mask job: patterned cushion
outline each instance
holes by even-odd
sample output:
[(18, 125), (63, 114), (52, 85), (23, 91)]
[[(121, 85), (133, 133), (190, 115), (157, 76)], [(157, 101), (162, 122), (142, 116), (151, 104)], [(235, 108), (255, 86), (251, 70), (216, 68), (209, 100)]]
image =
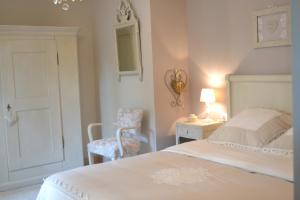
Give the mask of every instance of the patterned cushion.
[[(142, 120), (143, 116), (143, 110), (139, 109), (128, 109), (122, 108), (118, 110), (117, 119), (118, 119), (117, 126), (120, 127), (124, 128), (129, 127), (141, 127)], [(129, 130), (123, 133), (123, 135), (129, 134), (134, 134), (140, 131), (140, 129), (136, 130)]]
[[(117, 140), (114, 136), (113, 138), (102, 139), (100, 140), (96, 140), (88, 144), (88, 151), (95, 154), (101, 155), (108, 158), (115, 159), (119, 158), (120, 156), (119, 150), (118, 147)], [(124, 152), (126, 156), (135, 155), (139, 152), (140, 148), (140, 143), (139, 141), (132, 138), (126, 137), (122, 137), (121, 139), (123, 144)]]

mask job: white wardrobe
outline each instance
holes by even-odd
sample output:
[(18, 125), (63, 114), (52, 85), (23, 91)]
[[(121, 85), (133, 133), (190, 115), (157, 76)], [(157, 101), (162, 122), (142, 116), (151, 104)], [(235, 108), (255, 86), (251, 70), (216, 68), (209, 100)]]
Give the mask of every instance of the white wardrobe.
[(77, 36), (78, 28), (50, 27), (4, 26), (0, 26), (0, 132), (0, 191), (11, 188), (40, 182), (43, 178), (56, 172), (81, 166), (83, 165), (81, 125), (80, 112), (78, 65), (77, 46)]

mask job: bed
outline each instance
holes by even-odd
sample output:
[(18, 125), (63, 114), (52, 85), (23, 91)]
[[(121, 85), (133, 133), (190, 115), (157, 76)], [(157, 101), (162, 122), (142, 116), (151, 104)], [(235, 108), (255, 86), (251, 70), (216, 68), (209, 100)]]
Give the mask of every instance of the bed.
[[(45, 180), (38, 196), (37, 200), (148, 200), (152, 199), (161, 200), (170, 199), (175, 200), (179, 199), (240, 200), (256, 199), (271, 200), (293, 200), (293, 161), (292, 156), (270, 154), (259, 151), (252, 151), (241, 148), (233, 148), (204, 140), (200, 140), (168, 148), (162, 151), (102, 164), (84, 167), (53, 175)], [(291, 79), (289, 75), (251, 76), (240, 76), (232, 75), (227, 77), (228, 99), (228, 106), (230, 117), (244, 109), (251, 107), (266, 107), (291, 113)], [(240, 93), (248, 99), (241, 98)]]

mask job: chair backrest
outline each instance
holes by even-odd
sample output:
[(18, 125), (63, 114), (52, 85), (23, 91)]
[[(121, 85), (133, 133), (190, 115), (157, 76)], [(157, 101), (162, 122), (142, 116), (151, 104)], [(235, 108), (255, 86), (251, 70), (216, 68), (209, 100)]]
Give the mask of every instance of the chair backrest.
[(127, 132), (122, 134), (124, 134), (128, 133), (129, 135), (132, 134), (140, 133), (141, 129), (142, 122), (143, 116), (143, 110), (141, 109), (132, 109), (122, 108), (118, 110), (117, 117), (117, 123), (118, 127), (122, 128), (133, 127), (137, 127), (137, 129), (133, 130), (125, 131)]

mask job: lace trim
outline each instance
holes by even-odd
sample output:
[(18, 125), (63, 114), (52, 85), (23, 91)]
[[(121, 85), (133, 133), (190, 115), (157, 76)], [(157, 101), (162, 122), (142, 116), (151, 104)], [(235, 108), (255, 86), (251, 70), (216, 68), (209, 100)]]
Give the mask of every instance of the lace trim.
[(83, 192), (78, 190), (78, 189), (71, 185), (61, 180), (56, 177), (51, 177), (47, 179), (46, 180), (45, 182), (52, 184), (56, 186), (61, 190), (74, 198), (74, 200), (89, 200), (88, 196), (87, 194)]
[(263, 153), (276, 155), (285, 156), (293, 156), (293, 150), (280, 149), (274, 148), (262, 148), (251, 146), (244, 145), (233, 143), (228, 142), (212, 141), (208, 141), (211, 143), (221, 145), (227, 148), (232, 148), (247, 151), (261, 152)]
[(270, 154), (285, 156), (289, 156), (292, 157), (293, 155), (293, 150), (280, 149), (274, 148), (263, 148), (262, 151), (263, 153)]
[(253, 151), (257, 152), (261, 150), (262, 149), (257, 147), (244, 145), (234, 143), (226, 142), (213, 141), (209, 141), (210, 143), (217, 144), (221, 145), (228, 148), (232, 148), (242, 150), (249, 151)]

